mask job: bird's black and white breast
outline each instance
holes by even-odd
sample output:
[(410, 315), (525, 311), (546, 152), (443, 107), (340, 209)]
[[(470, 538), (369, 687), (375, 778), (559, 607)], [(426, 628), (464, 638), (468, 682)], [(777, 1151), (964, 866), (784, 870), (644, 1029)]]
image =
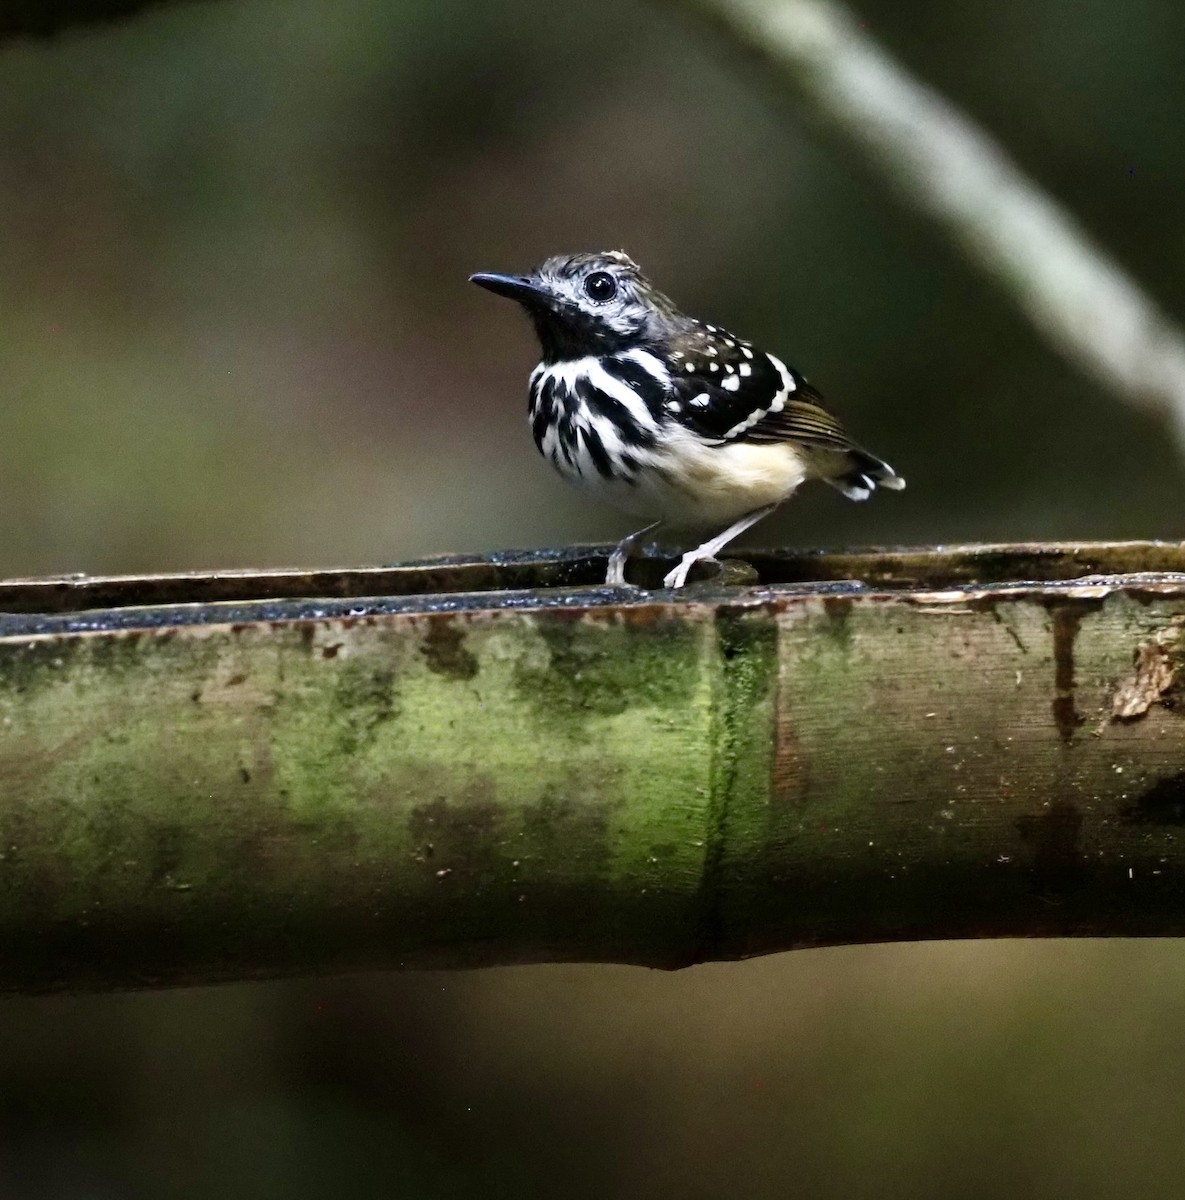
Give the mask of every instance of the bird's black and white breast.
[(653, 464), (665, 421), (662, 410), (670, 380), (658, 359), (638, 350), (615, 356), (588, 356), (556, 363), (540, 363), (530, 379), (530, 418), (533, 437), (541, 453), (565, 476), (578, 483), (599, 489), (635, 484), (638, 471)]

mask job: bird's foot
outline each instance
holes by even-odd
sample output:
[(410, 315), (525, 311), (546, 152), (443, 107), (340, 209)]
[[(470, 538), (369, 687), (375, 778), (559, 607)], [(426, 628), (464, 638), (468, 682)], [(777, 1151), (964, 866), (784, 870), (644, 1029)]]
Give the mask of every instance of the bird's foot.
[(744, 515), (727, 529), (713, 538), (692, 550), (684, 554), (680, 562), (664, 579), (664, 585), (669, 588), (678, 588), (685, 585), (690, 568), (698, 561), (715, 561), (715, 555), (739, 535), (773, 510), (777, 506), (775, 502)]
[(624, 568), (628, 557), (628, 547), (626, 552), (622, 553), (622, 547), (618, 546), (611, 554), (608, 561), (608, 567), (605, 582), (607, 586), (625, 586)]
[(686, 583), (688, 575), (692, 567), (698, 562), (712, 563), (716, 561), (712, 553), (704, 553), (702, 547), (688, 552), (683, 555), (678, 565), (665, 576), (663, 582), (665, 587), (673, 589), (683, 587)]
[(607, 586), (624, 586), (626, 582), (624, 572), (625, 566), (633, 547), (638, 539), (657, 528), (662, 522), (656, 521), (621, 540), (609, 556), (605, 582)]

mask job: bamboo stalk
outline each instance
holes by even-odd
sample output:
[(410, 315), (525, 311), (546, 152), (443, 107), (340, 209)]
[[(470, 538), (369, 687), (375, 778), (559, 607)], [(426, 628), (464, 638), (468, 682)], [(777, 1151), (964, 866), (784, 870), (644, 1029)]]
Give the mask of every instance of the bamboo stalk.
[[(0, 988), (127, 987), (353, 969), (602, 959), (670, 967), (804, 946), (926, 937), (1185, 933), (1185, 744), (1180, 675), (1185, 607), (1185, 546), (1125, 544), (753, 555), (741, 586), (710, 579), (680, 593), (595, 587), (605, 557), (593, 551), (450, 560), (370, 571), (0, 582)], [(641, 578), (658, 579), (667, 563), (639, 563)]]

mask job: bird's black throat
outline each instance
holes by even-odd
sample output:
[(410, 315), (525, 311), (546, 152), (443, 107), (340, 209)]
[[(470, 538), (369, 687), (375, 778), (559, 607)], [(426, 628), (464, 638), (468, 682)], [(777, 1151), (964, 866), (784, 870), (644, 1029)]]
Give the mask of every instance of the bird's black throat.
[(587, 356), (616, 354), (639, 343), (636, 335), (619, 333), (595, 317), (578, 310), (560, 309), (531, 304), (525, 306), (532, 320), (541, 349), (543, 362), (550, 364)]

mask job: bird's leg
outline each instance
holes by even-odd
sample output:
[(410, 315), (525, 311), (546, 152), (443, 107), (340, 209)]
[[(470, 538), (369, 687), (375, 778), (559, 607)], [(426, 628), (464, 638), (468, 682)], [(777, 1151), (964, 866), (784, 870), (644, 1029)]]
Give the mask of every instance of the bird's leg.
[(694, 549), (684, 554), (679, 564), (664, 577), (664, 587), (677, 588), (684, 586), (691, 566), (698, 561), (712, 560), (717, 552), (742, 533), (771, 512), (777, 507), (777, 502), (750, 512), (721, 533)]
[(613, 586), (621, 586), (625, 584), (624, 569), (630, 553), (637, 539), (661, 526), (661, 520), (653, 522), (631, 534), (619, 542), (609, 557), (606, 584)]

